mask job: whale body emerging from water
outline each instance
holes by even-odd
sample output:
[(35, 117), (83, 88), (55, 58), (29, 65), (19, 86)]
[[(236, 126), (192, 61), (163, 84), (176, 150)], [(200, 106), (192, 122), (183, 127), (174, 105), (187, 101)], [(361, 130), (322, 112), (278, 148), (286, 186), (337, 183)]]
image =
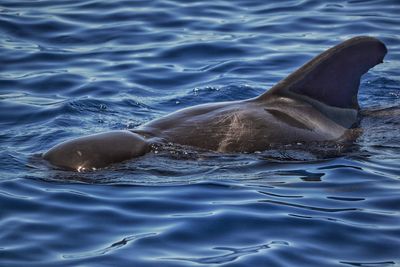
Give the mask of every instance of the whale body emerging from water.
[(114, 131), (91, 135), (64, 142), (55, 146), (42, 155), (53, 165), (63, 168), (78, 170), (101, 168), (113, 163), (140, 156), (151, 150), (152, 144), (166, 142), (220, 152), (251, 152), (267, 150), (272, 146), (296, 143), (321, 142), (329, 141), (336, 142), (346, 139), (349, 131), (357, 121), (359, 107), (357, 96), (361, 76), (377, 64), (382, 63), (387, 50), (382, 42), (372, 37), (360, 36), (345, 41), (325, 51), (301, 67), (260, 96), (248, 100), (205, 104), (183, 109), (129, 131)]

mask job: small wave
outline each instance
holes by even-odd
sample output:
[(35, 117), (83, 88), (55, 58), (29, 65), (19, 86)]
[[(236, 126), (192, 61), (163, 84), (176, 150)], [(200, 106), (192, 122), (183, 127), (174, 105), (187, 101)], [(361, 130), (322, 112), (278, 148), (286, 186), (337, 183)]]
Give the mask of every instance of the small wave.
[(65, 259), (71, 259), (88, 258), (95, 257), (107, 254), (119, 249), (127, 245), (132, 242), (149, 237), (154, 236), (157, 234), (155, 233), (147, 233), (143, 234), (133, 235), (126, 237), (125, 236), (122, 240), (115, 242), (109, 246), (105, 248), (93, 251), (81, 253), (67, 255), (63, 255), (64, 260)]
[(236, 260), (241, 257), (245, 257), (247, 255), (254, 254), (260, 252), (264, 250), (273, 248), (277, 246), (288, 246), (290, 243), (283, 241), (272, 241), (267, 244), (240, 248), (220, 247), (215, 247), (214, 250), (228, 251), (228, 253), (222, 255), (210, 257), (196, 258), (165, 258), (165, 260), (187, 261), (199, 264), (225, 264)]

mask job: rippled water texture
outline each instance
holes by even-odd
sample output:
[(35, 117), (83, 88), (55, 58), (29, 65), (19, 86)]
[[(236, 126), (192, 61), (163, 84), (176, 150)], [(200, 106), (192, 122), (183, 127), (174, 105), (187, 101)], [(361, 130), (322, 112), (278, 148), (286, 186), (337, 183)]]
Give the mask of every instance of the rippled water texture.
[[(400, 266), (400, 88), (399, 1), (273, 1), (172, 1), (79, 0), (35, 1), (1, 0), (0, 8), (0, 266), (335, 266)], [(274, 154), (230, 154), (200, 153), (183, 148), (154, 153), (95, 172), (78, 173), (56, 170), (45, 164), (38, 155), (59, 142), (82, 135), (110, 130), (131, 128), (181, 108), (208, 102), (243, 99), (258, 95), (311, 58), (331, 46), (356, 35), (373, 35), (387, 44), (389, 51), (384, 63), (369, 71), (362, 79), (359, 97), (363, 111), (360, 123), (363, 131), (352, 149), (339, 156), (326, 159), (316, 158), (307, 152), (279, 151)]]

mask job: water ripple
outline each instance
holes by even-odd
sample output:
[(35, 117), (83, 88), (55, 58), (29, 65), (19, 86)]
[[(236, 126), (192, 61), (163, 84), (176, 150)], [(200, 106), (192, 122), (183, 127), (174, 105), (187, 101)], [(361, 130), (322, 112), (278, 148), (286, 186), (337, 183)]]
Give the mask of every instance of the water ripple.
[(146, 234), (133, 235), (126, 237), (123, 238), (123, 239), (112, 244), (108, 247), (94, 251), (83, 253), (68, 255), (63, 255), (63, 258), (68, 259), (88, 258), (92, 257), (99, 256), (109, 253), (122, 247), (127, 245), (129, 243), (134, 241), (156, 235), (156, 233), (148, 233)]
[(212, 249), (217, 250), (228, 251), (228, 253), (219, 256), (199, 258), (166, 258), (166, 260), (176, 260), (193, 262), (199, 264), (223, 264), (234, 261), (239, 258), (248, 255), (260, 252), (263, 250), (269, 249), (281, 245), (289, 245), (289, 243), (284, 241), (273, 241), (269, 243), (264, 245), (260, 245), (248, 247), (239, 248), (221, 247), (216, 247)]
[[(186, 266), (191, 265), (270, 266), (396, 266), (400, 264), (398, 249), (400, 245), (399, 209), (400, 197), (399, 139), (400, 111), (399, 46), (400, 5), (398, 0), (348, 1), (285, 0), (281, 1), (239, 0), (196, 1), (161, 0), (111, 1), (87, 0), (30, 1), (2, 0), (0, 6), (0, 188), (0, 257), (2, 266), (126, 266)], [(53, 169), (39, 155), (55, 144), (77, 136), (116, 129), (132, 128), (178, 109), (209, 102), (239, 100), (257, 96), (322, 51), (341, 41), (357, 35), (375, 36), (385, 43), (389, 51), (384, 61), (362, 77), (359, 95), (361, 110), (360, 125), (362, 132), (352, 147), (345, 151), (339, 146), (306, 147), (303, 151), (290, 147), (252, 154), (219, 154), (168, 144), (143, 157), (93, 172), (77, 173)]]

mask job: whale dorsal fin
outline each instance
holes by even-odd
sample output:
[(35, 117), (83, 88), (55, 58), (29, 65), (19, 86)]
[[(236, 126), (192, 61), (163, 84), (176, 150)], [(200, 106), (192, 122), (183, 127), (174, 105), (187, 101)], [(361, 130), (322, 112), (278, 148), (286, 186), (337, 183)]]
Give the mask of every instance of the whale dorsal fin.
[(360, 36), (345, 41), (325, 51), (304, 65), (284, 79), (258, 98), (262, 101), (274, 95), (282, 95), (295, 98), (298, 97), (305, 101), (319, 103), (316, 108), (320, 108), (326, 105), (335, 109), (345, 109), (358, 110), (359, 108), (357, 97), (361, 76), (374, 66), (382, 62), (387, 50), (384, 44), (377, 39), (372, 37)]

